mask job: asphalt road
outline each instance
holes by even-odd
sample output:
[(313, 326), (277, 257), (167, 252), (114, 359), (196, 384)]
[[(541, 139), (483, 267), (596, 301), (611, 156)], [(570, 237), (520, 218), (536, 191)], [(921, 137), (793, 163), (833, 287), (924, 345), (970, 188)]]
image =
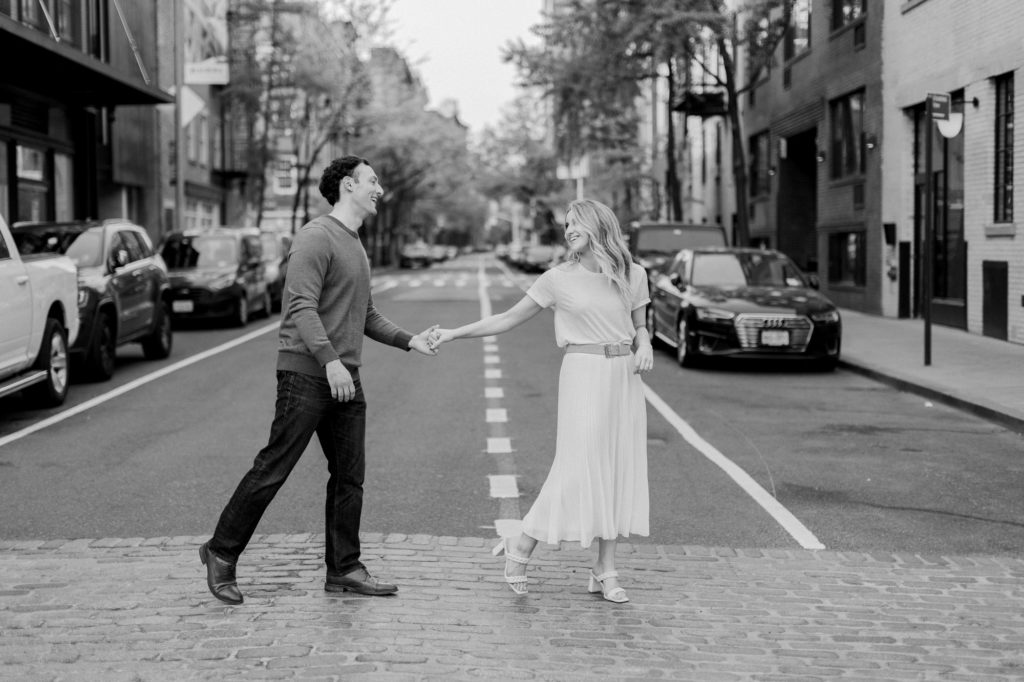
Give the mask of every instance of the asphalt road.
[[(1024, 465), (1021, 438), (998, 426), (846, 372), (822, 373), (760, 365), (728, 365), (693, 371), (675, 367), (670, 350), (659, 350), (647, 383), (652, 400), (648, 406), (652, 536), (642, 542), (752, 548), (797, 548), (810, 536), (828, 549), (936, 554), (1021, 554), (1024, 540)], [(26, 411), (15, 398), (0, 401), (0, 441), (53, 416), (58, 422), (0, 446), (0, 536), (4, 539), (199, 535), (210, 532), (232, 489), (265, 442), (274, 405), (275, 317), (239, 329), (209, 325), (175, 332), (175, 351), (167, 361), (146, 362), (134, 347), (121, 348), (115, 379), (104, 384), (74, 384), (68, 405), (54, 411)], [(366, 341), (362, 377), (369, 406), (367, 447), (368, 461), (363, 530), (459, 536), (494, 535), (496, 520), (525, 512), (542, 484), (552, 455), (559, 355), (547, 310), (522, 327), (489, 342), (477, 339), (454, 342), (433, 359)], [(415, 332), (433, 323), (452, 326), (478, 318), (481, 308), (478, 273), (482, 256), (465, 256), (425, 271), (377, 272), (375, 302), (388, 318)], [(322, 532), (325, 463), (315, 441), (263, 518), (258, 533)], [(488, 256), (486, 297), (495, 312), (512, 305), (533, 277), (502, 272)], [(488, 423), (485, 386), (501, 385), (507, 423)], [(493, 475), (515, 476), (519, 498), (495, 499), (488, 483)], [(501, 456), (488, 452), (488, 437), (507, 435), (514, 451)], [(97, 399), (103, 401), (65, 419), (60, 415)], [(755, 487), (767, 493), (775, 512), (757, 499)], [(486, 369), (501, 368), (501, 380), (486, 379)]]

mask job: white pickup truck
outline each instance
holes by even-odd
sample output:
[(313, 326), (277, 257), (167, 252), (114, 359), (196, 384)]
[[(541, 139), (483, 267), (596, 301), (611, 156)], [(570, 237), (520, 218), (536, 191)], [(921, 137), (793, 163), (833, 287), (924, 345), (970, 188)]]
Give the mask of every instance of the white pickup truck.
[(64, 403), (68, 390), (68, 348), (77, 336), (79, 326), (77, 268), (70, 258), (51, 254), (21, 255), (4, 219), (0, 215), (0, 398), (23, 390), (23, 396), (38, 406), (56, 406)]

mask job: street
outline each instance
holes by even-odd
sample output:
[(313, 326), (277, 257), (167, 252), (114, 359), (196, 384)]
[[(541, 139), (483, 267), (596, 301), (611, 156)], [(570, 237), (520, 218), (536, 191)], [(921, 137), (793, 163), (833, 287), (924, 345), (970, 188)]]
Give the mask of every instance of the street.
[[(729, 547), (1020, 556), (1024, 541), (1024, 473), (1020, 436), (974, 416), (896, 390), (851, 372), (822, 373), (795, 367), (730, 365), (690, 371), (676, 367), (671, 351), (658, 348), (647, 382), (652, 535), (635, 543)], [(3, 540), (204, 535), (211, 532), (220, 509), (266, 439), (273, 410), (277, 315), (241, 329), (211, 325), (177, 330), (171, 358), (144, 363), (136, 346), (121, 348), (113, 382), (75, 385), (67, 405), (52, 411), (23, 411), (14, 399), (0, 401), (0, 508)], [(526, 512), (546, 476), (554, 442), (559, 354), (547, 310), (522, 327), (494, 339), (453, 341), (433, 359), (366, 341), (362, 379), (368, 403), (367, 468), (363, 530), (372, 533), (488, 538)], [(473, 254), (424, 270), (375, 272), (374, 302), (387, 317), (414, 333), (432, 324), (456, 326), (480, 317), (482, 303), (497, 312), (512, 306), (535, 276), (510, 272), (489, 255)], [(261, 522), (258, 534), (322, 533), (325, 464), (315, 439)], [(54, 422), (20, 437), (47, 418)]]

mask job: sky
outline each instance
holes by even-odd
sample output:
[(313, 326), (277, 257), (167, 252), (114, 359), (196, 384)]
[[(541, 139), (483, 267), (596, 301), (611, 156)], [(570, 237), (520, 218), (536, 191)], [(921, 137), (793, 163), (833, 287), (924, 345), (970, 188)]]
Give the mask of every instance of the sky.
[(514, 66), (501, 62), (500, 50), (507, 41), (518, 38), (534, 43), (537, 39), (529, 31), (530, 27), (541, 22), (542, 0), (396, 0), (389, 13), (394, 31), (393, 45), (404, 54), (427, 88), (431, 107), (437, 107), (445, 98), (458, 100), (460, 120), (477, 134), (486, 125), (497, 125), (502, 107), (516, 97)]

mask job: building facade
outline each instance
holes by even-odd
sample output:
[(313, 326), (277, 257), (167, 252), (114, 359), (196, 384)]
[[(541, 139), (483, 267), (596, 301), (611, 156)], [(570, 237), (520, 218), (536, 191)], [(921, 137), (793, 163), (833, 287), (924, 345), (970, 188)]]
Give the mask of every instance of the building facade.
[(157, 0), (121, 3), (104, 0), (45, 0), (38, 2), (0, 1), (0, 60), (8, 65), (0, 81), (0, 212), (9, 222), (65, 220), (124, 217), (145, 226), (155, 237), (159, 231), (160, 213), (157, 105), (173, 101), (159, 86)]
[[(1021, 171), (1022, 151), (1012, 122), (1015, 102), (1014, 76), (1024, 62), (1019, 37), (1024, 29), (1024, 4), (1010, 0), (964, 3), (953, 0), (796, 0), (791, 24), (771, 67), (747, 75), (743, 109), (750, 177), (749, 211), (752, 241), (782, 250), (821, 280), (823, 290), (842, 307), (894, 317), (921, 317), (925, 312), (925, 275), (930, 272), (932, 322), (1024, 344), (1024, 247), (1014, 221), (1013, 176)], [(946, 138), (925, 116), (929, 92), (949, 96), (955, 118), (963, 117), (960, 130)], [(932, 190), (933, 257), (925, 262), (929, 182)], [(933, 166), (927, 167), (929, 140)]]

